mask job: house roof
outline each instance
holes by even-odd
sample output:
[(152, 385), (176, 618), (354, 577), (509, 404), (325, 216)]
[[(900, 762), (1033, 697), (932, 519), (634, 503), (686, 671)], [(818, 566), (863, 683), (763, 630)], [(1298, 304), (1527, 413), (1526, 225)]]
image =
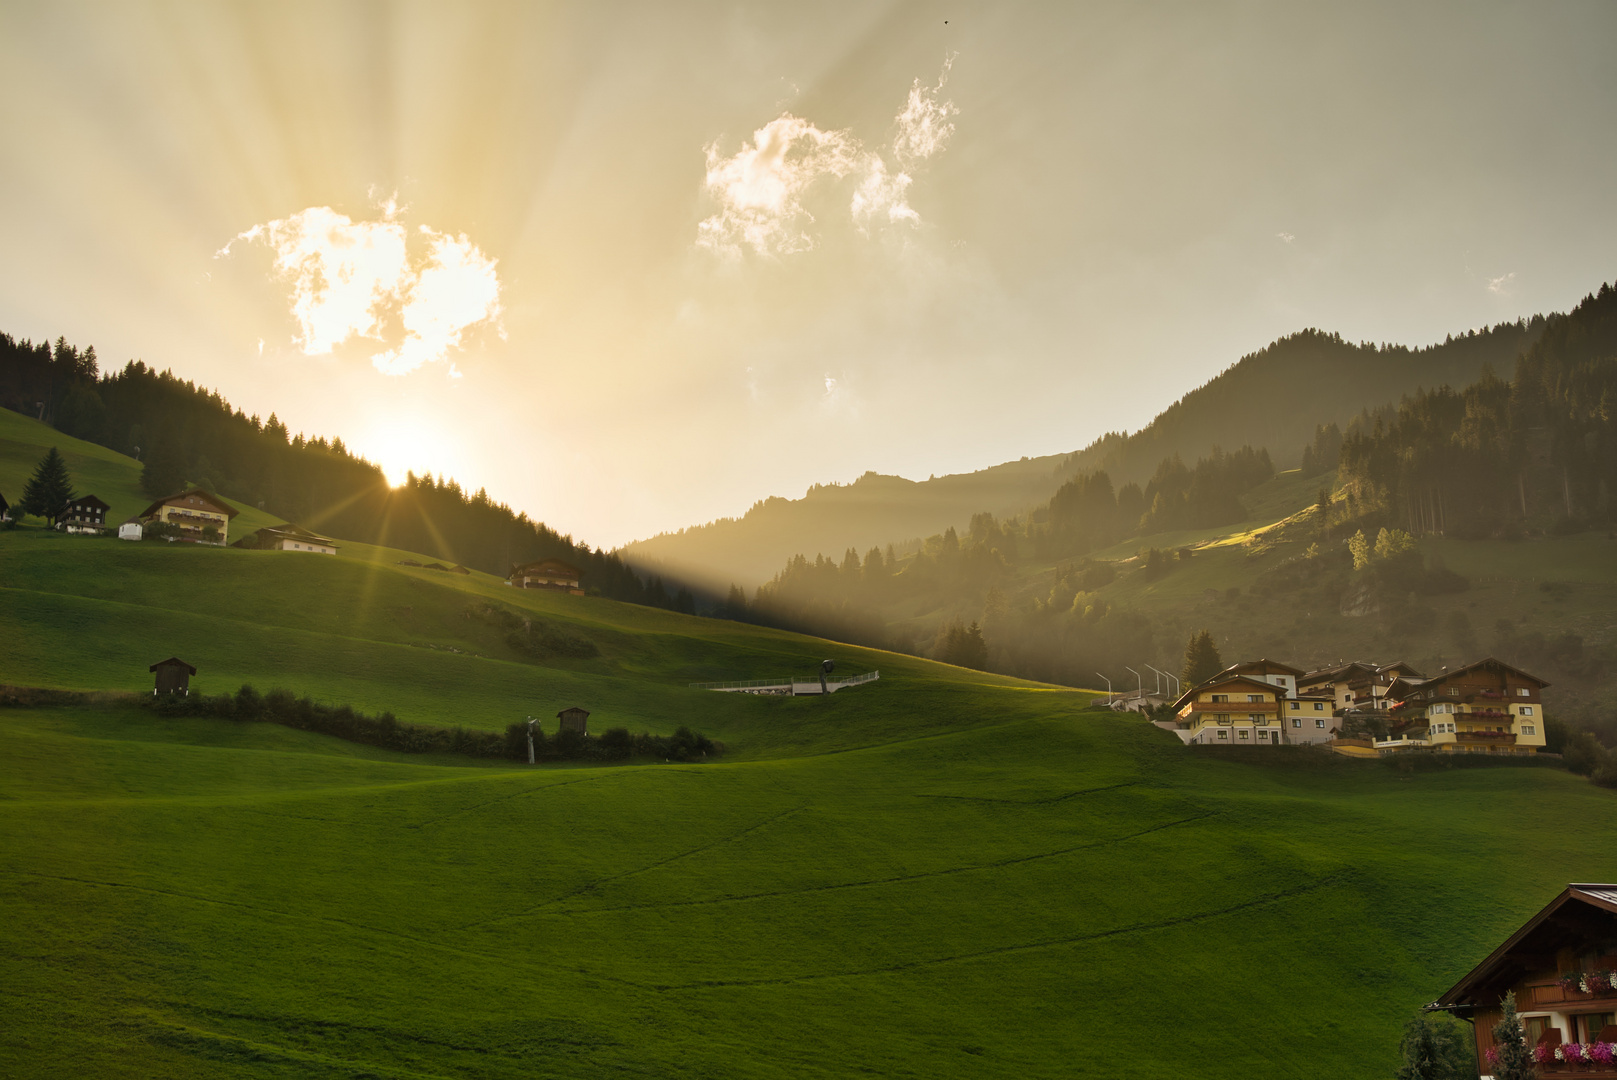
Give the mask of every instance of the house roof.
[(144, 518), (157, 514), (163, 506), (176, 503), (186, 499), (195, 498), (207, 503), (217, 512), (223, 514), (228, 518), (233, 518), (241, 512), (220, 498), (199, 487), (194, 487), (157, 500), (139, 515)]
[(149, 672), (156, 672), (161, 668), (174, 667), (178, 666), (187, 669), (189, 675), (197, 675), (197, 669), (188, 663), (176, 657), (171, 657), (158, 662), (149, 667)]
[(1220, 672), (1220, 676), (1235, 674), (1282, 674), (1301, 677), (1306, 673), (1302, 670), (1264, 658), (1252, 661), (1247, 661), (1230, 666)]
[(549, 558), (528, 563), (513, 565), (511, 575), (547, 573), (569, 576), (576, 578), (581, 576), (581, 571), (576, 567), (559, 559)]
[(328, 545), (335, 546), (335, 540), (315, 533), (292, 523), (286, 523), (278, 526), (267, 526), (260, 529), (256, 535), (261, 537), (267, 534), (277, 537), (323, 543)]
[(1490, 665), (1498, 669), (1514, 673), (1522, 678), (1535, 684), (1541, 689), (1552, 684), (1521, 669), (1492, 657), (1487, 657), (1472, 663), (1428, 677), (1400, 678), (1394, 681), (1389, 688), (1389, 693), (1395, 688), (1402, 690), (1406, 693), (1439, 685), (1452, 681), (1473, 671)]
[(575, 716), (589, 717), (590, 713), (588, 710), (575, 706), (562, 710), (556, 714), (558, 718), (565, 718)]
[(1249, 685), (1273, 693), (1284, 689), (1266, 681), (1251, 676), (1241, 675), (1226, 676), (1221, 674), (1184, 692), (1173, 704), (1172, 708), (1177, 712), (1186, 704), (1194, 700), (1197, 694), (1221, 687), (1242, 684)]
[(1617, 884), (1572, 883), (1442, 996), (1425, 1006), (1427, 1010), (1465, 1010), (1496, 1005), (1502, 993), (1532, 971), (1555, 966), (1554, 955), (1565, 943), (1581, 943), (1597, 932), (1608, 938), (1617, 933)]
[(93, 495), (85, 495), (67, 501), (64, 506), (68, 508), (82, 507), (87, 508), (99, 507), (103, 511), (110, 509), (110, 505)]

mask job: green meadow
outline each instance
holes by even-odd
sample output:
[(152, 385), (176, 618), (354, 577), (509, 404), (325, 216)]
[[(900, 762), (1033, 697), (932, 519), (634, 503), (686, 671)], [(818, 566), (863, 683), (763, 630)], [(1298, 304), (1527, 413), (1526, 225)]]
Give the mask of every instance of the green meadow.
[[(1550, 766), (1410, 772), (1301, 751), (1238, 760), (1193, 754), (1150, 725), (1087, 707), (1095, 696), (755, 627), (587, 598), (511, 590), (492, 578), (401, 567), (402, 553), (345, 544), (337, 557), (67, 537), (28, 527), (0, 533), (0, 684), (141, 693), (150, 663), (175, 653), (196, 665), (201, 692), (280, 688), (414, 722), (492, 728), (582, 704), (592, 724), (666, 733), (685, 723), (728, 745), (714, 763), (543, 767), (391, 753), (268, 724), (165, 717), (109, 695), (105, 705), (0, 711), (0, 1075), (142, 1077), (1300, 1077), (1390, 1077), (1401, 1026), (1568, 881), (1613, 878), (1617, 796)], [(806, 675), (829, 656), (846, 675), (879, 668), (881, 680), (819, 700), (754, 698), (689, 689), (690, 681)], [(489, 605), (594, 643), (594, 657), (538, 660), (513, 648)]]

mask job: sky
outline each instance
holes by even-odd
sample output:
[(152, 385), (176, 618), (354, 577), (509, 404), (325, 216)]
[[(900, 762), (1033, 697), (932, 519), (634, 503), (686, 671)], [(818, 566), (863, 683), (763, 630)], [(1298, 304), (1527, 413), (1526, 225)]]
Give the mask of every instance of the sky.
[(1352, 339), (1423, 345), (1457, 331), (1568, 307), (1616, 275), (1617, 4), (1078, 4), (72, 4), (0, 4), (0, 331), (96, 347), (104, 369), (136, 358), (221, 391), (233, 404), (306, 433), (337, 436), (397, 477), (407, 469), (451, 476), (584, 541), (607, 546), (745, 511), (755, 500), (874, 471), (920, 478), (1080, 448), (1107, 430), (1131, 430), (1250, 351), (1307, 326)]

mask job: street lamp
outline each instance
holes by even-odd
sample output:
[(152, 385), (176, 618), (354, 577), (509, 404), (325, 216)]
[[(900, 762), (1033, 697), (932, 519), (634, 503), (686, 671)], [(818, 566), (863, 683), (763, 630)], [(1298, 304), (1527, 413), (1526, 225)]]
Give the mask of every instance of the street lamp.
[(1112, 687), (1109, 678), (1098, 672), (1094, 672), (1105, 681), (1107, 686), (1108, 704), (1109, 708), (1113, 703)]
[(535, 718), (531, 716), (527, 718), (527, 739), (528, 763), (532, 766), (535, 762), (534, 725), (539, 721)]

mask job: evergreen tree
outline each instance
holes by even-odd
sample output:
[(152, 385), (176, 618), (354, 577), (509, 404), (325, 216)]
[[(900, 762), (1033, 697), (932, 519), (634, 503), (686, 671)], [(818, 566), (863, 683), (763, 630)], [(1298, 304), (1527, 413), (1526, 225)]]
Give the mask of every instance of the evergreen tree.
[(1196, 686), (1206, 681), (1224, 669), (1224, 665), (1216, 644), (1209, 630), (1205, 629), (1193, 635), (1188, 642), (1182, 675), (1183, 683), (1189, 686)]
[(1363, 569), (1369, 565), (1371, 558), (1371, 547), (1361, 528), (1348, 542), (1348, 546), (1351, 553), (1355, 570)]
[(1502, 1001), (1503, 1016), (1493, 1029), (1496, 1056), (1493, 1066), (1494, 1080), (1537, 1080), (1538, 1075), (1520, 1018), (1517, 1014), (1514, 992), (1509, 990)]
[(20, 507), (23, 512), (44, 518), (53, 527), (64, 511), (66, 503), (75, 497), (65, 462), (54, 445), (38, 464), (32, 477), (26, 484), (22, 493)]
[(1466, 1038), (1456, 1021), (1445, 1016), (1441, 1019), (1421, 1012), (1406, 1024), (1400, 1049), (1404, 1062), (1396, 1074), (1397, 1080), (1464, 1080), (1473, 1074), (1472, 1054), (1466, 1048)]

